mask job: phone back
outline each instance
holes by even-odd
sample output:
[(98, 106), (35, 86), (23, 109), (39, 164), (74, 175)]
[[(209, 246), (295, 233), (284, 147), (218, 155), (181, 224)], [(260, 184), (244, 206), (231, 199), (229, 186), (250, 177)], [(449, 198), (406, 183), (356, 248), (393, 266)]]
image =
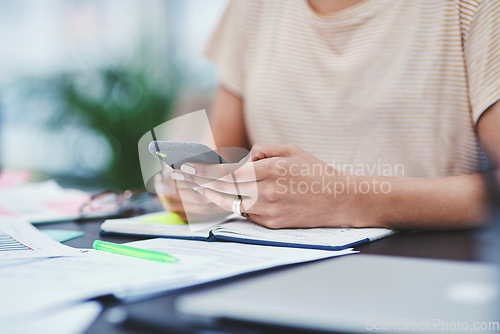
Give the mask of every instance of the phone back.
[(218, 164), (228, 163), (227, 161), (209, 147), (205, 145), (197, 143), (183, 142), (157, 141), (152, 141), (149, 145), (149, 151), (160, 160), (174, 169), (179, 169), (182, 164), (189, 162), (195, 163)]

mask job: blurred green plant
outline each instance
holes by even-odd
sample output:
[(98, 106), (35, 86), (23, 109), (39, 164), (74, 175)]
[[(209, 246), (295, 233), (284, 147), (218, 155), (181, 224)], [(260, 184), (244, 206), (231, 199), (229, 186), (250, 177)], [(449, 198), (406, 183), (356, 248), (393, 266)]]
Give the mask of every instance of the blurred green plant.
[(56, 83), (58, 97), (62, 104), (62, 116), (57, 118), (59, 124), (76, 120), (98, 133), (107, 141), (112, 152), (111, 158), (107, 167), (102, 173), (102, 178), (109, 188), (122, 191), (128, 189), (139, 187), (144, 187), (139, 161), (137, 145), (141, 136), (153, 128), (169, 119), (173, 112), (181, 84), (180, 76), (172, 65), (162, 76), (159, 71), (152, 68), (145, 62), (137, 62), (130, 64), (121, 64), (94, 71), (81, 74), (67, 74), (57, 78)]

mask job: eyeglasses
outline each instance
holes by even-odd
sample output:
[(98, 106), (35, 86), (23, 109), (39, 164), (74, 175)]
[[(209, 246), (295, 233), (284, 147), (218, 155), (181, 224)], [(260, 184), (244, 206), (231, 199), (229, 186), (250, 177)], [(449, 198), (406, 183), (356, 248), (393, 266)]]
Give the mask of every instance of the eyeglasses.
[(104, 191), (94, 195), (90, 198), (88, 202), (84, 203), (80, 209), (80, 213), (81, 217), (105, 216), (122, 215), (128, 215), (145, 213), (151, 202), (157, 202), (155, 195), (142, 188), (125, 190), (123, 193), (114, 191)]

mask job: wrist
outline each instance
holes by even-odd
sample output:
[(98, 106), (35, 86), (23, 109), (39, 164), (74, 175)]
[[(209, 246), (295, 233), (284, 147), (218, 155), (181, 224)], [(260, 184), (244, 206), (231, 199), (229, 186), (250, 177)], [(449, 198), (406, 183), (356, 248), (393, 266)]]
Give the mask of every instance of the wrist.
[(393, 185), (395, 179), (375, 176), (362, 176), (350, 175), (346, 177), (346, 182), (349, 187), (349, 191), (352, 195), (350, 201), (353, 213), (352, 227), (389, 227), (390, 223), (392, 219), (393, 209), (391, 205), (393, 199), (395, 188)]

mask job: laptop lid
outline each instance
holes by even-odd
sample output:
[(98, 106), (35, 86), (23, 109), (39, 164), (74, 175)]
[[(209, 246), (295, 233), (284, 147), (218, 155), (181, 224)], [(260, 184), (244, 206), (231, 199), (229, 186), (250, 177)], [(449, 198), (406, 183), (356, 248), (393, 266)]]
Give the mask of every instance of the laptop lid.
[(484, 332), (500, 330), (500, 319), (494, 308), (499, 299), (497, 268), (490, 265), (455, 261), (435, 260), (369, 255), (351, 255), (329, 261), (321, 261), (203, 291), (188, 294), (175, 301), (176, 308), (186, 319), (194, 321), (214, 321), (227, 319), (254, 323), (324, 331), (359, 332), (439, 332), (457, 330), (461, 332)]

